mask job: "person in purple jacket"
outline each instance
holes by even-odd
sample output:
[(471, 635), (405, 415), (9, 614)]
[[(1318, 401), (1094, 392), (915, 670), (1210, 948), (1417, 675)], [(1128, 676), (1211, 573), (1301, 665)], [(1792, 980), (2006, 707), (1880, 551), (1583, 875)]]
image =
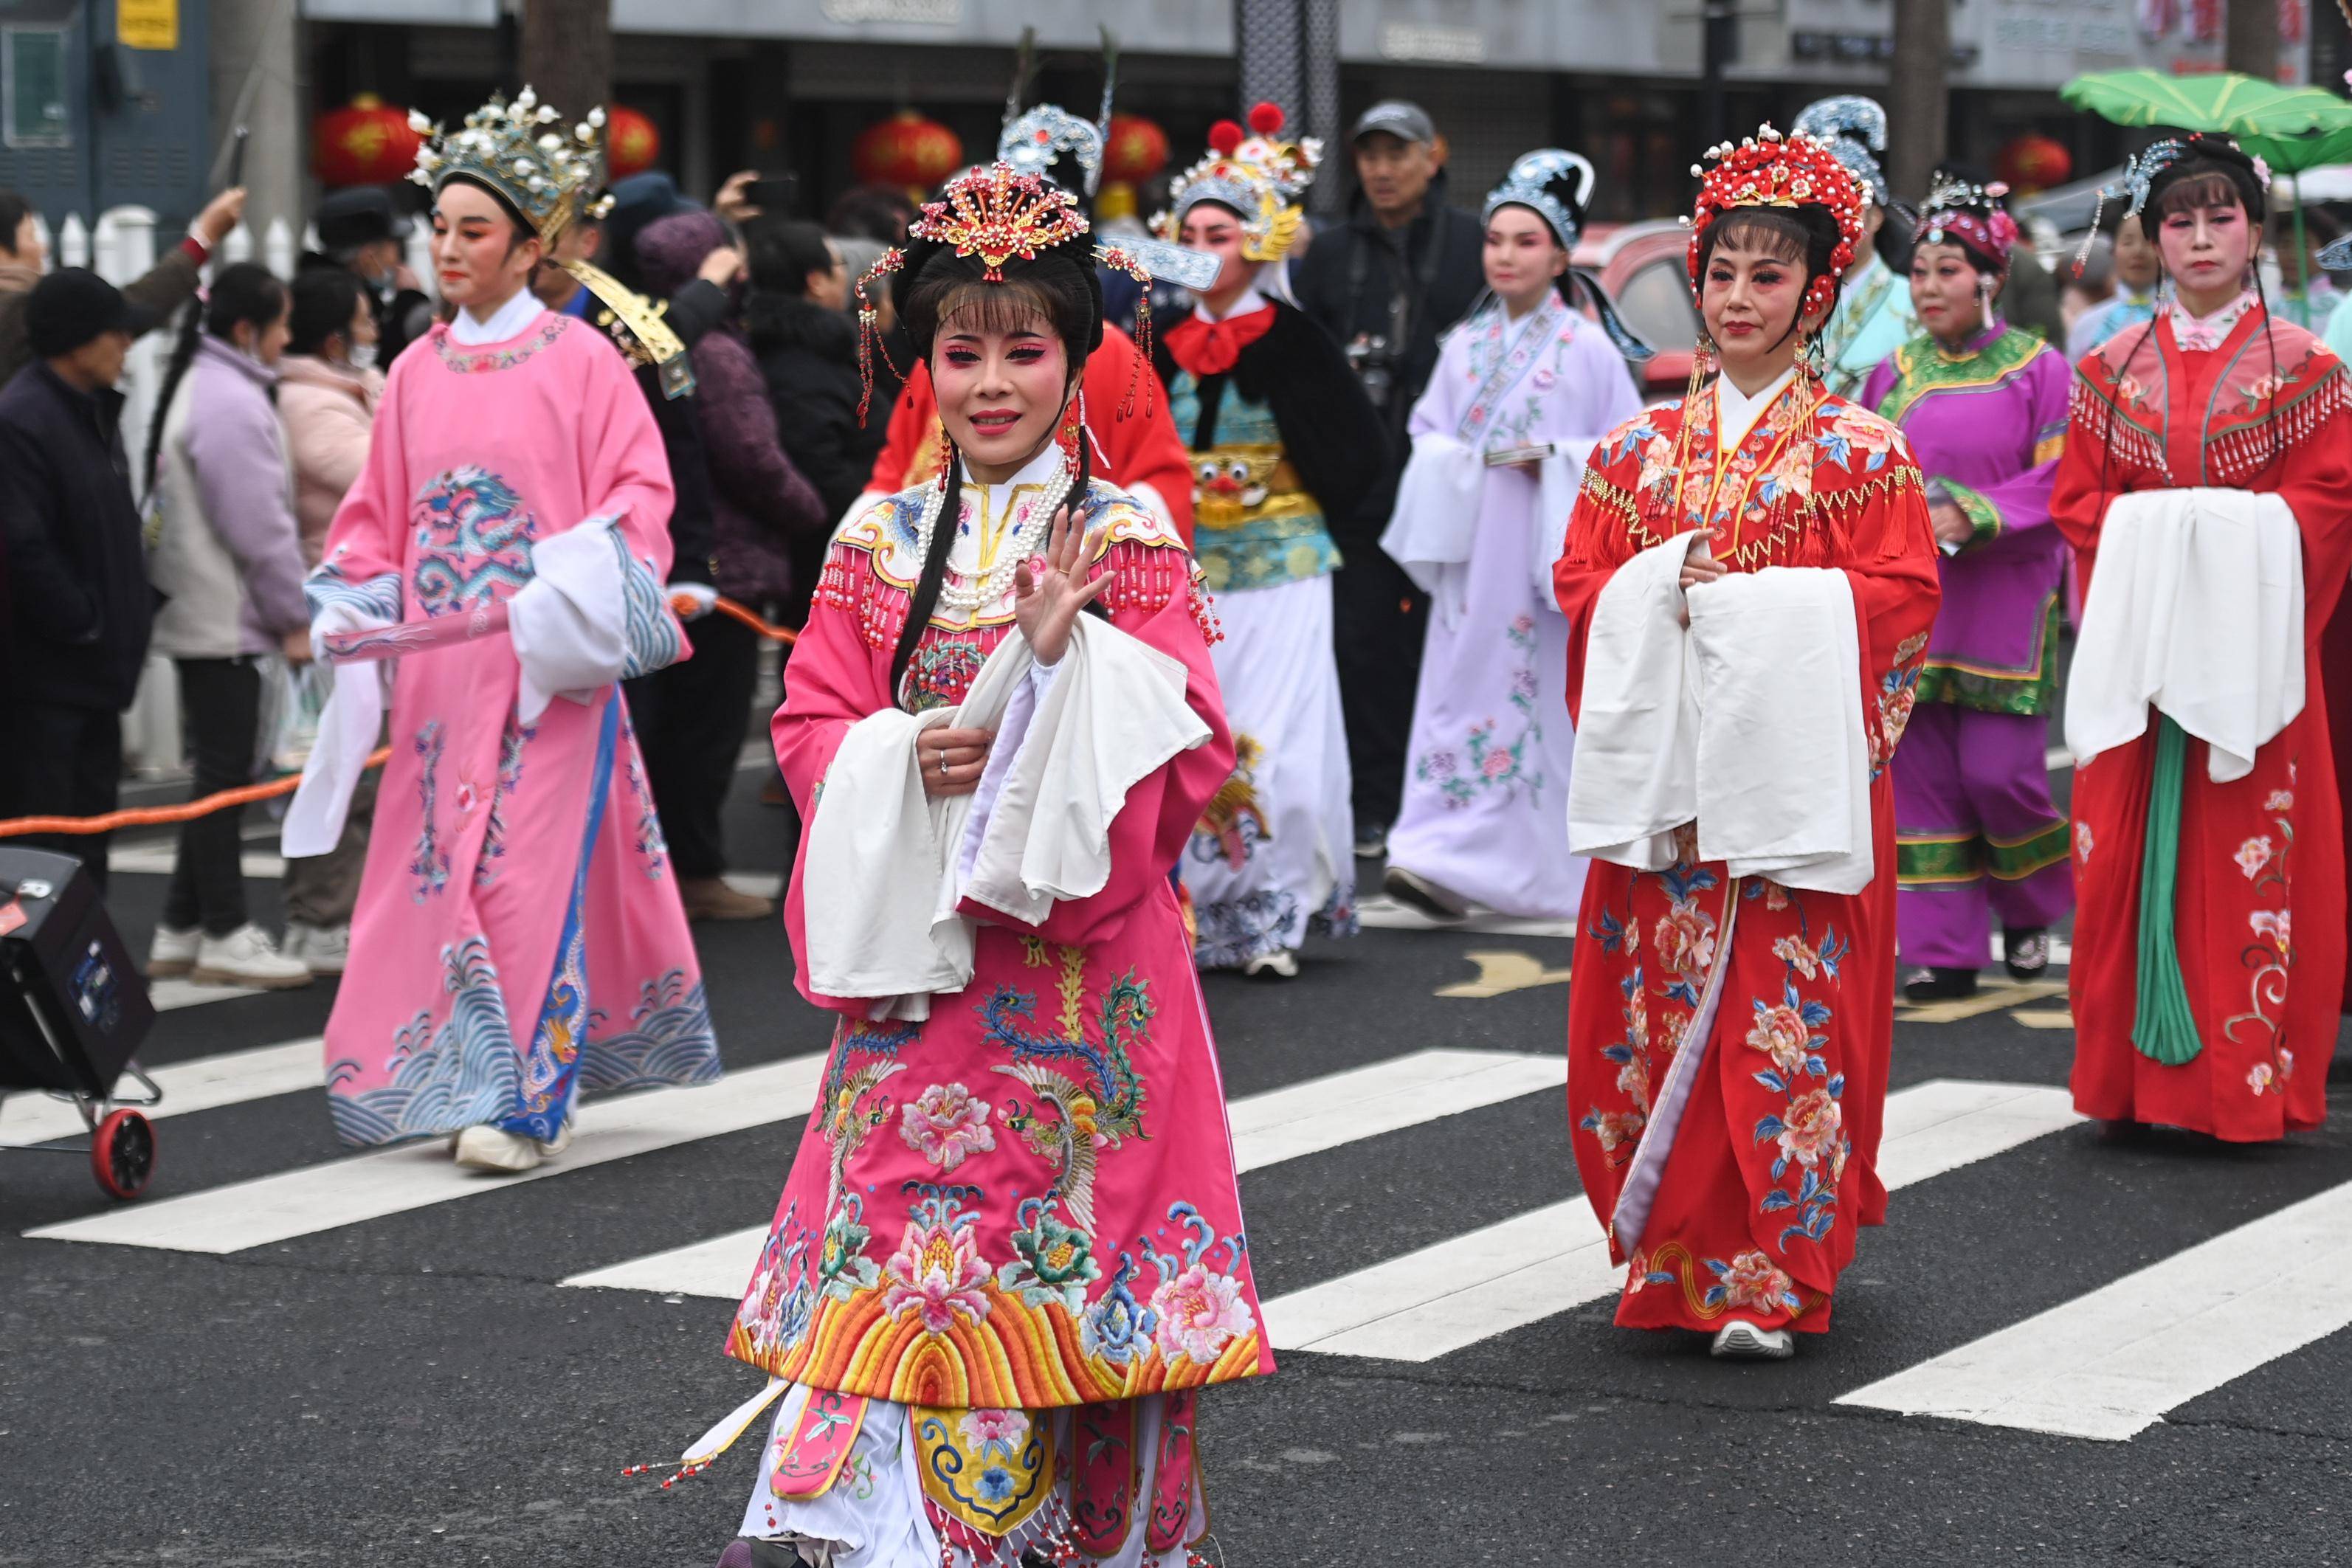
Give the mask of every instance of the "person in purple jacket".
[[(720, 816), (748, 732), (759, 657), (759, 634), (728, 616), (705, 615), (691, 626), (694, 657), (646, 677), (631, 690), (632, 710), (644, 745), (649, 779), (689, 919), (772, 918), (774, 904), (726, 884)], [(793, 542), (824, 533), (833, 520), (813, 486), (784, 452), (762, 372), (746, 340), (730, 322), (699, 336), (690, 349), (697, 386), (694, 406), (711, 482), (715, 582), (719, 593), (762, 611), (787, 599), (792, 591)], [(664, 216), (636, 235), (634, 247), (644, 282), (659, 298), (682, 290), (728, 243), (727, 230), (715, 214), (697, 210)]]
[(1990, 953), (1989, 920), (2000, 922), (2006, 967), (2016, 979), (2039, 978), (2050, 961), (2049, 928), (2074, 905), (2067, 818), (2053, 802), (2045, 760), (2047, 718), (2055, 705), (2059, 625), (2069, 548), (2051, 523), (2051, 495), (2066, 429), (2070, 377), (2067, 362), (2035, 333), (2005, 323), (1997, 309), (2019, 230), (2001, 205), (2005, 187), (1939, 171), (1918, 228), (1909, 286), (1923, 333), (1897, 350), (1869, 377), (1861, 402), (1903, 428), (1927, 483), (1930, 513), (1941, 551), (1942, 598), (1907, 729), (1893, 761), (1896, 810), (1899, 949), (1906, 999), (1921, 1002), (1971, 995)]
[[(240, 262), (219, 272), (207, 300), (191, 303), (166, 374), (143, 467), (150, 513), (149, 577), (164, 601), (155, 619), (152, 647), (176, 662), (197, 798), (251, 783), (256, 768), (264, 675), (259, 659), (275, 653), (296, 664), (308, 663), (310, 615), (301, 586), (305, 570), (282, 427), (270, 394), (289, 332), (290, 297), (285, 286), (261, 266)], [(283, 989), (310, 983), (308, 964), (279, 953), (274, 938), (248, 919), (241, 863), (241, 809), (213, 812), (183, 824), (170, 891), (150, 953), (150, 978), (184, 975), (199, 982)]]

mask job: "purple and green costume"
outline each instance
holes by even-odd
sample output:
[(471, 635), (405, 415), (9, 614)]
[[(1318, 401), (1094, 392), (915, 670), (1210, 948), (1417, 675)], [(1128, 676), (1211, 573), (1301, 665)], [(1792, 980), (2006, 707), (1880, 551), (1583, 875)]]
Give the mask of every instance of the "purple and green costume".
[(1904, 964), (1976, 970), (1989, 960), (1989, 921), (2014, 929), (2053, 925), (2074, 904), (2066, 817), (2053, 802), (2045, 761), (2047, 716), (2055, 705), (2058, 634), (2069, 548), (2051, 523), (2050, 497), (2066, 430), (2070, 374), (2066, 361), (2033, 333), (1996, 321), (1952, 352), (1925, 335), (1902, 347), (1873, 373), (1860, 401), (1903, 428), (1935, 497), (1953, 501), (1975, 522), (1974, 539), (1941, 560), (1942, 597), (1910, 725), (1894, 761), (1897, 834), (1899, 947)]

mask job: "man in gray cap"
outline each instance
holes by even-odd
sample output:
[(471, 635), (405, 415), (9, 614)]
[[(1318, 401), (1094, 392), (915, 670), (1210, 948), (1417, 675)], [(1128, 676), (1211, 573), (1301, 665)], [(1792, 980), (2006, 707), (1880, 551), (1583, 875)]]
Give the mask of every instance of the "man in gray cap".
[(1425, 110), (1395, 99), (1372, 105), (1356, 121), (1350, 139), (1359, 182), (1347, 223), (1318, 235), (1293, 275), (1298, 306), (1339, 341), (1391, 434), (1385, 473), (1368, 498), (1361, 518), (1331, 520), (1346, 560), (1335, 580), (1336, 638), (1343, 709), (1353, 775), (1358, 853), (1379, 854), (1401, 802), (1407, 746), (1426, 622), (1426, 601), (1405, 573), (1376, 547), (1409, 449), (1406, 420), (1437, 363), (1439, 335), (1465, 315), (1483, 288), (1483, 227), (1475, 215), (1446, 204), (1445, 146)]
[(335, 192), (322, 199), (312, 216), (323, 256), (310, 259), (309, 265), (330, 264), (352, 272), (364, 285), (378, 323), (377, 360), (386, 369), (413, 339), (420, 337), (432, 324), (432, 302), (403, 259), (404, 244), (413, 230), (414, 220), (398, 211), (386, 189), (366, 185)]

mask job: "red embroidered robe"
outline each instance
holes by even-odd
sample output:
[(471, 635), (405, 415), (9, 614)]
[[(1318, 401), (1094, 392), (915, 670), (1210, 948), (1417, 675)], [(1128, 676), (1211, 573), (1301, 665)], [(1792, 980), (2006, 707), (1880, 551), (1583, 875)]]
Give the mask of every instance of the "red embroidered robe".
[[(1583, 894), (1570, 1004), (1569, 1093), (1574, 1150), (1584, 1188), (1628, 1272), (1615, 1321), (1628, 1327), (1714, 1329), (1727, 1312), (1766, 1326), (1825, 1331), (1837, 1276), (1853, 1256), (1856, 1225), (1883, 1223), (1886, 1193), (1875, 1171), (1892, 1033), (1895, 878), (1892, 779), (1885, 767), (1907, 719), (1939, 592), (1937, 552), (1917, 472), (1900, 431), (1876, 415), (1832, 396), (1810, 374), (1798, 376), (1731, 454), (1717, 455), (1716, 390), (1648, 411), (1607, 436), (1591, 456), (1554, 583), (1570, 623), (1569, 689), (1580, 704), (1587, 639), (1597, 598), (1618, 567), (1643, 549), (1704, 527), (1716, 557), (1738, 572), (1771, 566), (1842, 567), (1850, 577), (1858, 622), (1863, 709), (1871, 744), (1874, 880), (1861, 895), (1837, 896), (1729, 876), (1721, 862), (1696, 862), (1693, 828), (1681, 862), (1655, 874), (1595, 861)], [(1636, 1249), (1629, 1260), (1612, 1223), (1629, 1167), (1649, 1126), (1653, 1093), (1681, 1051), (1705, 1051)], [(1710, 976), (1725, 966), (1720, 1003), (1706, 1039), (1686, 1038)]]
[(2306, 702), (2302, 715), (2260, 751), (2248, 776), (2223, 785), (2209, 779), (2204, 742), (2188, 741), (2178, 852), (2174, 938), (2201, 1051), (2184, 1064), (2164, 1065), (2135, 1049), (2140, 877), (2157, 728), (2077, 768), (2071, 800), (2079, 901), (2070, 977), (2076, 1044), (2072, 1082), (2077, 1110), (2095, 1117), (2179, 1126), (2234, 1141), (2263, 1141), (2321, 1124), (2346, 967), (2347, 918), (2342, 824), (2319, 644), (2352, 567), (2352, 431), (2345, 365), (2313, 335), (2252, 307), (2215, 350), (2183, 351), (2167, 313), (2109, 341), (2078, 366), (2069, 434), (2053, 498), (2053, 520), (2077, 548), (2084, 585), (2095, 570), (2107, 503), (2128, 490), (2208, 485), (2282, 496), (2304, 536)]

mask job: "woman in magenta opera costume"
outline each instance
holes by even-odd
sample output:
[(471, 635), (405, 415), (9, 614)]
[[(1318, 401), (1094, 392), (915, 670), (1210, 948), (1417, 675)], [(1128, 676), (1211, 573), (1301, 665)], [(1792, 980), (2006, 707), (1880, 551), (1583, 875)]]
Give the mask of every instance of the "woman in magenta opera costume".
[(385, 663), (344, 664), (285, 830), (289, 857), (331, 852), (382, 719), (383, 681), (391, 680), (390, 741), (352, 935), (356, 952), (325, 1030), (331, 1103), (341, 1135), (362, 1145), (447, 1134), (459, 1163), (497, 1173), (528, 1171), (568, 1144), (579, 1092), (703, 1082), (720, 1072), (700, 976), (617, 683), (685, 656), (685, 640), (664, 599), (672, 489), (659, 434), (627, 364), (606, 336), (545, 309), (525, 286), (552, 239), (599, 199), (601, 112), (575, 127), (528, 94), (477, 110), (457, 134), (432, 134), (416, 173), (434, 191), (435, 257), (442, 295), (457, 314), (394, 363), (362, 474), (335, 517), (309, 588), (314, 643), (339, 633), (438, 623), (490, 628), (481, 638)]
[[(2056, 524), (2081, 553), (2086, 599), (2067, 702), (2067, 741), (2078, 757), (2071, 802), (2080, 901), (2069, 979), (2076, 1030), (2072, 1087), (2076, 1110), (2125, 1131), (2133, 1124), (2179, 1127), (2233, 1142), (2263, 1142), (2322, 1125), (2346, 970), (2346, 864), (2321, 640), (2352, 570), (2352, 391), (2343, 361), (2311, 333), (2273, 315), (2260, 291), (2259, 252), (2268, 171), (2223, 136), (2159, 141), (2126, 167), (2132, 213), (2151, 227), (2174, 291), (2151, 321), (2115, 334), (2077, 365), (2070, 433), (2051, 502)], [(2225, 604), (2186, 617), (2136, 597), (2163, 539), (2179, 536), (2183, 508), (2192, 545), (2211, 521), (2228, 525), (2217, 559), (2175, 594), (2218, 580), (2229, 561), (2256, 561), (2277, 591), (2229, 620)], [(2185, 663), (2210, 671), (2239, 659), (2219, 716), (2232, 729), (2249, 715), (2268, 716), (2224, 752), (2189, 685), (2148, 695), (2143, 680), (2116, 691), (2115, 669), (2146, 670), (2145, 652), (2192, 649)], [(2124, 722), (2094, 727), (2103, 706)]]
[(1592, 855), (1580, 922), (1567, 1044), (1572, 1144), (1583, 1186), (1628, 1272), (1615, 1318), (1622, 1326), (1708, 1332), (1717, 1355), (1780, 1358), (1794, 1353), (1792, 1332), (1823, 1332), (1859, 1226), (1884, 1222), (1886, 1193), (1876, 1169), (1892, 1032), (1895, 919), (1893, 785), (1885, 767), (1902, 734), (1938, 597), (1934, 538), (1905, 437), (1883, 419), (1829, 393), (1801, 348), (1832, 311), (1841, 274), (1863, 237), (1860, 192), (1827, 145), (1766, 129), (1743, 143), (1716, 149), (1696, 204), (1688, 265), (1720, 374), (1612, 431), (1590, 460), (1554, 581), (1570, 625), (1570, 691), (1577, 695), (1578, 750), (1570, 799), (1570, 848)]
[(1190, 555), (1166, 520), (1093, 474), (1071, 399), (1103, 324), (1092, 246), (1072, 198), (1043, 178), (1001, 163), (960, 176), (914, 225), (895, 287), (902, 320), (929, 367), (951, 449), (946, 473), (853, 520), (832, 546), (773, 731), (782, 772), (810, 825), (786, 903), (802, 993), (841, 1014), (817, 1113), (803, 1140), (727, 1346), (772, 1381), (687, 1455), (699, 1466), (775, 1405), (740, 1535), (722, 1564), (830, 1563), (838, 1568), (1010, 1568), (1035, 1557), (1181, 1568), (1207, 1522), (1192, 1446), (1200, 1388), (1273, 1370), (1244, 1234), (1218, 1067), (1171, 870), (1234, 756), (1209, 655), (1215, 626)]
[(2055, 708), (2060, 613), (2070, 549), (2051, 521), (2050, 495), (2066, 435), (2069, 366), (2036, 335), (2003, 322), (1997, 307), (2019, 232), (2001, 204), (2007, 188), (1939, 172), (1920, 222), (1909, 287), (1924, 333), (1896, 351), (1868, 380), (1861, 402), (1902, 428), (1926, 476), (1929, 512), (1941, 552), (1942, 598), (1905, 743), (1895, 760), (1899, 946), (1908, 999), (1924, 1002), (1971, 995), (1990, 952), (1989, 920), (1999, 920), (2006, 967), (2014, 979), (2040, 979), (2050, 960), (2049, 929), (2073, 907), (2068, 822), (2052, 799), (2047, 764), (2048, 716)]
[(1567, 625), (1552, 595), (1552, 570), (1587, 456), (1600, 437), (1642, 407), (1620, 344), (1576, 303), (1586, 283), (1567, 272), (1595, 176), (1579, 154), (1549, 148), (1524, 155), (1486, 200), (1484, 266), (1490, 296), (1444, 340), (1439, 364), (1411, 417), (1412, 451), (1381, 546), (1431, 597), (1432, 611), (1416, 698), (1402, 809), (1389, 835), (1385, 886), (1391, 895), (1440, 919), (1459, 918), (1473, 904), (1517, 916), (1572, 918), (1580, 904), (1585, 864), (1568, 853), (1565, 808), (1574, 746), (1565, 692)]

